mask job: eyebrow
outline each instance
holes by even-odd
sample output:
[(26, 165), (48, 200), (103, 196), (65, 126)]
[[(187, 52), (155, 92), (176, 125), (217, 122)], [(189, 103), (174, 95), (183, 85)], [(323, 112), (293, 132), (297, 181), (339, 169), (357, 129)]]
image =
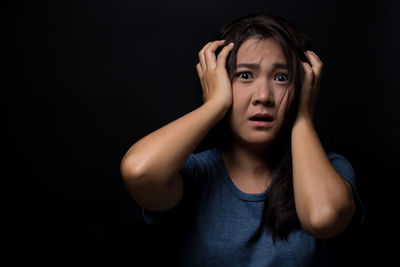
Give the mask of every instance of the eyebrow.
[[(256, 63), (241, 63), (236, 66), (237, 70), (239, 68), (247, 68), (251, 69), (256, 70), (260, 68), (260, 65)], [(276, 62), (273, 66), (273, 69), (286, 69), (287, 71), (288, 67), (287, 64), (277, 63)]]

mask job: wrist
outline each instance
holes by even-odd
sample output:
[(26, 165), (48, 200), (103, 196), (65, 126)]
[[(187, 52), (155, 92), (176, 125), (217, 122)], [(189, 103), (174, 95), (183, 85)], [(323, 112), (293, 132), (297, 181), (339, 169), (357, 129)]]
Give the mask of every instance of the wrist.
[(204, 105), (208, 105), (220, 110), (222, 111), (220, 112), (224, 112), (226, 113), (229, 109), (231, 105), (231, 102), (222, 99), (214, 98), (212, 99), (210, 99), (204, 102)]
[(303, 114), (299, 114), (296, 119), (294, 123), (293, 128), (299, 128), (303, 126), (313, 126), (313, 120), (311, 116)]
[(218, 121), (223, 118), (228, 111), (230, 107), (230, 105), (228, 105), (225, 103), (221, 101), (215, 100), (209, 100), (203, 103), (203, 107), (212, 112), (217, 119)]

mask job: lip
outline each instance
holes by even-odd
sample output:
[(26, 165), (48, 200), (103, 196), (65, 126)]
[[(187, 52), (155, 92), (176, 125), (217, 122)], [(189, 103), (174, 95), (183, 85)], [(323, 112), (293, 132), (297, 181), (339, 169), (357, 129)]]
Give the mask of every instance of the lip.
[[(271, 126), (274, 122), (274, 118), (268, 113), (259, 113), (255, 114), (249, 118), (249, 122), (250, 122), (252, 126), (257, 127), (267, 128)], [(259, 120), (256, 120), (257, 119)]]
[(271, 121), (272, 122), (256, 121), (250, 121), (251, 124), (256, 127), (260, 127), (267, 128), (271, 126), (272, 126), (273, 122)]

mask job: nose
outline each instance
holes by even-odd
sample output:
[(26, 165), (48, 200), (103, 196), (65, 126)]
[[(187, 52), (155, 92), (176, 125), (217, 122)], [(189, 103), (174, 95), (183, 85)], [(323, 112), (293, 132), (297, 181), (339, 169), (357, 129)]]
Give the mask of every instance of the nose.
[(275, 102), (274, 101), (273, 89), (272, 85), (269, 84), (267, 80), (260, 80), (255, 86), (253, 95), (253, 99), (252, 101), (253, 105), (261, 104), (271, 106), (273, 106)]

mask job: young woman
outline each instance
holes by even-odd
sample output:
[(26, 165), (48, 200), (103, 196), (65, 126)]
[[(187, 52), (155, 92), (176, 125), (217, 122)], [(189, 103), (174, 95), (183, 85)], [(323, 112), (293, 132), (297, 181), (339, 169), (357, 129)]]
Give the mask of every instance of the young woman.
[[(347, 228), (353, 218), (359, 201), (355, 189), (355, 174), (349, 162), (343, 157), (335, 153), (325, 153), (313, 125), (313, 117), (323, 63), (314, 52), (307, 50), (309, 43), (301, 32), (281, 18), (263, 13), (240, 18), (222, 29), (215, 40), (206, 44), (199, 53), (199, 61), (196, 68), (202, 86), (204, 103), (200, 107), (139, 140), (128, 150), (121, 163), (121, 172), (128, 191), (132, 197), (143, 209), (143, 216), (148, 223), (175, 222), (183, 232), (179, 260), (181, 266), (311, 266), (327, 259), (323, 240), (336, 236)], [(217, 147), (196, 154), (192, 153), (210, 130), (217, 125), (219, 130)]]

